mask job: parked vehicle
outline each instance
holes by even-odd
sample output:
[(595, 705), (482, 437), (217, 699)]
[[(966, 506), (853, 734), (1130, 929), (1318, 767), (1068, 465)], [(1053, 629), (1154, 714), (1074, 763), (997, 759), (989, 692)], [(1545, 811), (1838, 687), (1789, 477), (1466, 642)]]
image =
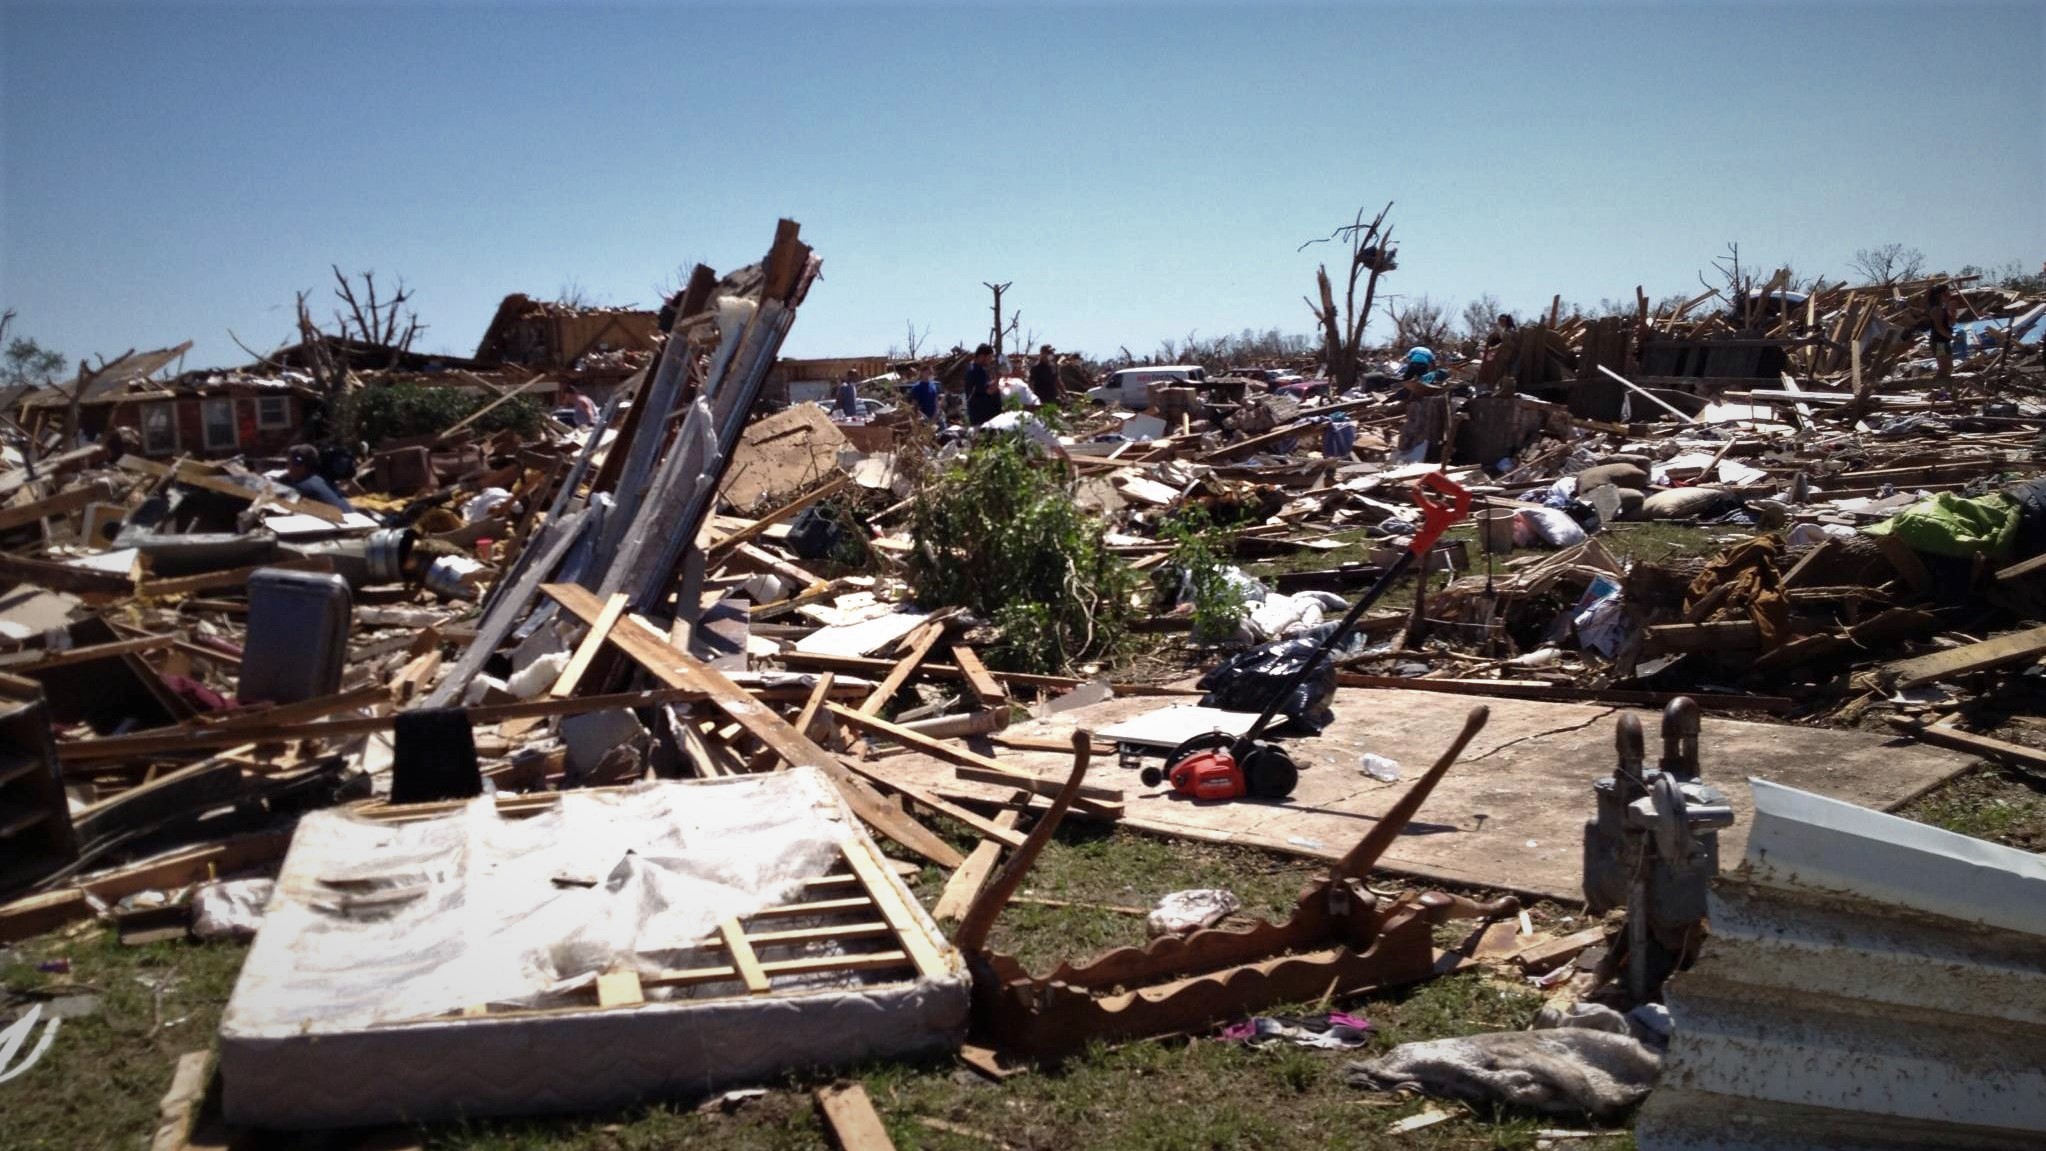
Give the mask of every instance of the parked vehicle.
[(1156, 382), (1178, 385), (1199, 385), (1208, 379), (1205, 367), (1197, 365), (1154, 365), (1121, 369), (1110, 373), (1107, 384), (1087, 392), (1090, 397), (1105, 403), (1113, 403), (1136, 410), (1148, 408), (1150, 387)]

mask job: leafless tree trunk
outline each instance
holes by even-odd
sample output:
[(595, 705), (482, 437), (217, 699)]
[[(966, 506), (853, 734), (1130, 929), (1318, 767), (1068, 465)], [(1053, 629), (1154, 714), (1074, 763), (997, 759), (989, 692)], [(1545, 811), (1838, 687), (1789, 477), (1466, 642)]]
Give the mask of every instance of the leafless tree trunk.
[(999, 284), (984, 282), (984, 286), (990, 289), (993, 295), (993, 318), (991, 343), (997, 363), (1001, 360), (1003, 353), (1005, 327), (1003, 319), (1002, 302), (1003, 293), (1011, 286), (1012, 282), (1006, 282)]
[[(1358, 358), (1380, 275), (1396, 268), (1395, 249), (1391, 240), (1392, 229), (1383, 223), (1393, 204), (1389, 202), (1370, 223), (1363, 221), (1361, 207), (1352, 224), (1337, 229), (1328, 237), (1301, 245), (1301, 250), (1314, 243), (1342, 240), (1351, 246), (1342, 308), (1338, 310), (1331, 280), (1325, 264), (1317, 268), (1318, 301), (1307, 300), (1322, 330), (1325, 356), (1337, 392), (1346, 391), (1355, 384), (1358, 373)], [(1360, 307), (1357, 298), (1357, 283), (1361, 276), (1366, 281)]]

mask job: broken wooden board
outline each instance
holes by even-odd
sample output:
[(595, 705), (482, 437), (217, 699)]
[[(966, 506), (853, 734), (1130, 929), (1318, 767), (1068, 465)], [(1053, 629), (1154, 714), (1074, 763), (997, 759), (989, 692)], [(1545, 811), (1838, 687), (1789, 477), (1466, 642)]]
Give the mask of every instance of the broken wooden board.
[(1908, 688), (1948, 678), (1991, 669), (2046, 655), (2046, 626), (2031, 629), (1883, 665), (1879, 675), (1899, 687)]
[[(1492, 698), (1490, 722), (1379, 865), (1383, 869), (1433, 880), (1571, 901), (1581, 900), (1582, 826), (1593, 810), (1592, 780), (1612, 772), (1614, 724), (1625, 708)], [(1366, 751), (1395, 759), (1410, 778), (1437, 757), (1463, 721), (1471, 700), (1428, 692), (1340, 688), (1333, 703), (1335, 722), (1319, 736), (1280, 741), (1302, 767), (1299, 786), (1286, 801), (1197, 803), (1139, 784), (1135, 773), (1104, 764), (1092, 781), (1125, 789), (1124, 824), (1147, 831), (1334, 860), (1356, 843), (1405, 791), (1408, 782), (1381, 783), (1362, 774), (1358, 763)], [(1730, 866), (1742, 858), (1753, 811), (1743, 777), (1755, 776), (1882, 810), (1892, 809), (1975, 763), (1969, 755), (1888, 740), (1879, 735), (1739, 721), (1706, 715), (1700, 745), (1704, 779), (1725, 791), (1738, 816), (1733, 828), (1720, 832), (1720, 858)], [(1018, 738), (1068, 738), (1076, 727), (1094, 731), (1160, 706), (1158, 700), (1114, 699), (1010, 728)], [(1015, 787), (956, 779), (952, 764), (915, 753), (889, 759), (889, 771), (921, 780), (934, 792), (1002, 803)], [(1069, 768), (1070, 754), (1003, 750), (1001, 766), (1057, 779)], [(1636, 711), (1653, 743), (1659, 731), (1659, 713)]]

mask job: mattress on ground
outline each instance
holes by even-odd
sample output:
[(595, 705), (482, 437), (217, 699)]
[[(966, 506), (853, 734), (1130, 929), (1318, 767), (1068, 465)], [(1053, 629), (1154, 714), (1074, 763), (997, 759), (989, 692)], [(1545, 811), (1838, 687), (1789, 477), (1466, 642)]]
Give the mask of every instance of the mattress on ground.
[(587, 1109), (651, 1098), (700, 1095), (810, 1067), (947, 1049), (963, 1038), (970, 986), (963, 963), (814, 768), (767, 775), (565, 793), (537, 814), (512, 819), (486, 796), (446, 812), (316, 813), (303, 820), (220, 1027), (225, 1116), (235, 1124), (302, 1127)]

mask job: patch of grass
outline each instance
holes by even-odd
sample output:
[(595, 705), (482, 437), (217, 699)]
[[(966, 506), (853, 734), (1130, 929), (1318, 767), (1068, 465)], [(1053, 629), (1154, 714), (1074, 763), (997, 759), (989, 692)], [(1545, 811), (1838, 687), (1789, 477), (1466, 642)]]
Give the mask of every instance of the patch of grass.
[[(179, 1054), (209, 1047), (246, 948), (233, 943), (124, 946), (108, 931), (94, 928), (72, 939), (45, 935), (6, 953), (4, 1017), (15, 1017), (35, 999), (90, 995), (99, 999), (94, 1013), (64, 1020), (50, 1049), (28, 1073), (6, 1085), (0, 1111), (0, 1148), (46, 1151), (139, 1146), (154, 1125), (158, 1101), (168, 1086), (173, 1064)], [(67, 959), (72, 967), (67, 974), (37, 972), (38, 963)]]
[(1956, 779), (1903, 808), (1900, 814), (1950, 831), (2030, 851), (2046, 850), (2046, 802), (2040, 795), (2042, 786), (2019, 773), (1984, 770)]
[(1754, 534), (1753, 530), (1723, 526), (1699, 526), (1658, 521), (1613, 524), (1598, 536), (1603, 545), (1619, 559), (1637, 562), (1656, 562), (1676, 556), (1710, 555), (1724, 549), (1719, 537), (1731, 534)]
[[(977, 1131), (1024, 1150), (1083, 1147), (1115, 1151), (1209, 1151), (1216, 1148), (1532, 1148), (1536, 1131), (1556, 1121), (1516, 1115), (1467, 1112), (1441, 1101), (1391, 1099), (1349, 1087), (1343, 1069), (1354, 1053), (1291, 1048), (1253, 1049), (1206, 1039), (1165, 1039), (1094, 1048), (1063, 1062), (992, 1085), (949, 1059), (874, 1064), (847, 1073), (866, 1087), (897, 1146), (905, 1151), (986, 1151), (987, 1142), (926, 1126), (925, 1117)], [(33, 1149), (133, 1147), (144, 1141), (177, 1054), (208, 1045), (245, 949), (234, 945), (165, 944), (127, 949), (98, 929), (73, 940), (48, 937), (0, 955), (0, 986), (46, 993), (67, 982), (105, 995), (100, 1016), (67, 1022), (45, 1061), (11, 1084), (0, 1112), (0, 1147)], [(721, 1151), (779, 1151), (823, 1145), (824, 1134), (808, 1093), (830, 1077), (799, 1073), (732, 1107), (657, 1104), (596, 1115), (442, 1124), (416, 1130), (420, 1144), (435, 1151), (647, 1151), (683, 1146)], [(1025, 893), (1086, 904), (1148, 907), (1164, 892), (1190, 887), (1225, 886), (1244, 900), (1246, 912), (1275, 918), (1290, 913), (1301, 888), (1322, 869), (1310, 861), (1074, 823), (1063, 829), (1033, 871)], [(1373, 1051), (1407, 1041), (1526, 1026), (1541, 1001), (1530, 989), (1467, 973), (1337, 1005), (1374, 1021)], [(1010, 906), (998, 925), (995, 942), (1040, 970), (1144, 938), (1142, 918), (1094, 909)], [(1385, 1127), (1430, 1105), (1458, 1113), (1457, 1118), (1416, 1132), (1389, 1136)], [(928, 905), (944, 887), (945, 871), (926, 867), (912, 885)], [(69, 977), (36, 973), (35, 962), (63, 954), (73, 961)], [(1579, 1145), (1603, 1151), (1627, 1142), (1623, 1136)], [(936, 821), (939, 833), (965, 846), (964, 832)], [(162, 1027), (156, 1026), (155, 986), (162, 986)]]

